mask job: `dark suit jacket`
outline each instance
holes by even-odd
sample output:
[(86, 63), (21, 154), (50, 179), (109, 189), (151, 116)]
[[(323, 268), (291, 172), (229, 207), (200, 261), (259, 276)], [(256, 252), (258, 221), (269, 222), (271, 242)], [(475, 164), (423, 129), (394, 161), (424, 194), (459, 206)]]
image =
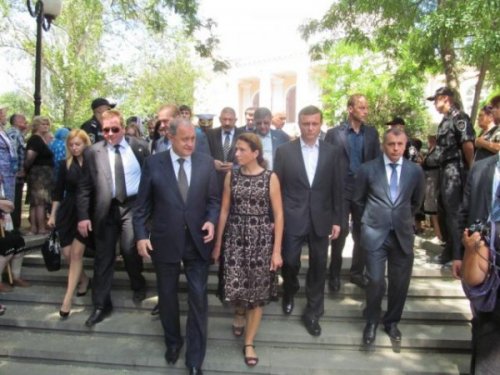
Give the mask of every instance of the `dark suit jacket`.
[[(77, 203), (78, 221), (91, 219), (93, 223), (94, 236), (102, 235), (102, 225), (109, 212), (113, 197), (112, 195), (113, 187), (111, 168), (105, 141), (101, 141), (84, 150), (83, 175), (77, 189)], [(134, 137), (126, 138), (133, 151), (141, 167), (145, 160), (150, 154), (147, 142)]]
[(317, 236), (328, 236), (331, 232), (332, 225), (341, 225), (343, 192), (342, 194), (343, 168), (342, 163), (335, 162), (339, 159), (339, 152), (330, 145), (320, 140), (317, 167), (312, 187), (309, 183), (302, 155), (300, 138), (277, 147), (274, 165), (274, 170), (279, 178), (281, 184), (285, 221), (285, 230), (296, 235), (304, 235), (308, 233), (307, 222), (308, 217)]
[[(325, 137), (325, 142), (332, 144), (335, 148), (339, 148), (342, 152), (343, 163), (345, 168), (345, 176), (347, 176), (349, 171), (350, 151), (349, 144), (347, 136), (349, 128), (348, 122), (344, 122), (339, 125), (328, 130)], [(381, 155), (381, 151), (379, 137), (377, 130), (373, 126), (361, 125), (364, 132), (363, 162), (367, 162), (376, 158)]]
[(491, 212), (493, 188), (493, 182), (496, 164), (499, 159), (498, 154), (484, 159), (475, 163), (469, 173), (467, 181), (465, 186), (463, 198), (459, 213), (459, 230), (461, 238), (465, 228), (470, 226), (474, 221), (479, 220), (486, 223)]
[[(146, 160), (142, 174), (133, 222), (135, 234), (137, 240), (150, 238), (154, 250), (151, 255), (154, 261), (158, 261), (170, 263), (180, 262), (185, 248), (185, 230), (188, 229), (200, 255), (203, 259), (208, 260), (212, 249), (212, 243), (207, 244), (203, 243), (202, 225), (207, 221), (217, 224), (220, 208), (220, 201), (217, 182), (217, 177), (212, 156), (202, 153), (194, 152), (191, 158), (192, 164), (190, 184), (186, 204), (182, 199), (173, 167), (170, 152), (164, 152), (153, 155)], [(147, 229), (150, 218), (151, 232)]]
[(272, 143), (273, 156), (273, 160), (274, 159), (276, 155), (276, 151), (279, 146), (286, 143), (290, 141), (289, 137), (285, 132), (271, 129), (270, 131)]
[(414, 235), (414, 214), (421, 204), (425, 193), (425, 177), (421, 167), (405, 159), (403, 161), (399, 183), (398, 196), (394, 204), (391, 200), (389, 184), (387, 180), (383, 156), (363, 164), (360, 168), (356, 177), (353, 200), (357, 213), (361, 218), (361, 232), (360, 243), (362, 248), (369, 251), (380, 248), (392, 228), (395, 232), (403, 251), (409, 253), (413, 251)]
[[(211, 155), (215, 160), (223, 161), (224, 157), (222, 137), (222, 129), (220, 126), (219, 128), (209, 129), (206, 133)], [(227, 162), (234, 162), (234, 148), (236, 141), (237, 137), (243, 132), (240, 128), (235, 128), (234, 136), (232, 140), (231, 149), (228, 155)]]

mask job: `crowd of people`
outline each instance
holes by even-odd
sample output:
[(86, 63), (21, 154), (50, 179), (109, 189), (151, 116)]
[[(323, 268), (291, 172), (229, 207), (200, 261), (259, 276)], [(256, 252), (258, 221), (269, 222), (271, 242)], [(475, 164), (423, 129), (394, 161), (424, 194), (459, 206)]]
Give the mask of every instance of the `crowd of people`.
[[(36, 116), (31, 123), (31, 136), (25, 141), (28, 125), (24, 115), (12, 114), (6, 129), (6, 108), (0, 108), (0, 158), (1, 208), (4, 218), (12, 217), (13, 230), (20, 230), (23, 186), (26, 180), (31, 227), (25, 234), (46, 234), (55, 227), (69, 268), (67, 287), (59, 312), (61, 319), (70, 318), (73, 295), (82, 296), (92, 290), (93, 310), (84, 324), (91, 328), (112, 314), (112, 286), (117, 244), (128, 275), (134, 303), (139, 304), (146, 298), (146, 280), (142, 273), (144, 259), (152, 261), (156, 272), (158, 303), (151, 314), (159, 314), (165, 337), (165, 358), (168, 364), (175, 364), (186, 341), (185, 363), (191, 374), (201, 374), (207, 341), (207, 281), (210, 262), (219, 264), (218, 297), (235, 311), (231, 327), (234, 337), (244, 336), (243, 355), (247, 367), (257, 366), (259, 359), (254, 343), (266, 304), (278, 299), (278, 278), (283, 277), (281, 308), (286, 316), (295, 310), (295, 296), (300, 288), (299, 275), (303, 245), (307, 244), (309, 260), (305, 284), (306, 305), (301, 319), (309, 335), (321, 336), (325, 283), (333, 294), (341, 289), (342, 254), (349, 232), (354, 243), (349, 281), (366, 290), (365, 326), (361, 339), (367, 347), (375, 342), (379, 321), (391, 340), (401, 341), (400, 322), (412, 274), (414, 236), (421, 231), (422, 213), (429, 214), (437, 243), (444, 245), (438, 261), (451, 266), (453, 275), (461, 280), (473, 306), (473, 370), (499, 367), (499, 350), (490, 348), (500, 337), (500, 304), (497, 300), (499, 261), (494, 250), (500, 228), (495, 228), (500, 207), (498, 152), (500, 148), (500, 96), (481, 109), (478, 120), (481, 132), (476, 138), (470, 118), (458, 107), (454, 91), (444, 86), (428, 98), (443, 117), (436, 134), (429, 134), (427, 154), (422, 152), (422, 142), (405, 134), (405, 120), (398, 116), (389, 122), (381, 138), (375, 127), (368, 124), (369, 103), (362, 93), (349, 96), (345, 121), (323, 133), (323, 112), (313, 105), (302, 108), (298, 115), (300, 135), (294, 139), (282, 130), (286, 116), (263, 107), (245, 110), (245, 124), (236, 128), (236, 111), (227, 106), (219, 114), (220, 127), (212, 128), (213, 116), (198, 115), (198, 126), (193, 125), (191, 108), (167, 103), (159, 108), (155, 118), (143, 125), (137, 115), (127, 119), (105, 98), (96, 98), (91, 105), (93, 116), (78, 129), (58, 129), (53, 138), (48, 117)], [(188, 312), (184, 339), (181, 335), (178, 290), (181, 263), (188, 282)], [(22, 254), (0, 257), (0, 271), (11, 261), (15, 286), (30, 286), (21, 276)], [(84, 272), (82, 259), (86, 248), (95, 250), (92, 278)], [(484, 281), (498, 280), (488, 304), (484, 303)], [(388, 307), (383, 316), (381, 306), (387, 287)], [(10, 292), (11, 286), (0, 282), (0, 292)], [(474, 223), (482, 230), (468, 229)]]

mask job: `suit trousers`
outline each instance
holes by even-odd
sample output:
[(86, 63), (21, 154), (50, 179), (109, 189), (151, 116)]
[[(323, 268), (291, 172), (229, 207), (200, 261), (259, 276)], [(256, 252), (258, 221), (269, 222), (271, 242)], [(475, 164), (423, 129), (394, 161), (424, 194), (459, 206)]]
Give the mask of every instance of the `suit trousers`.
[[(186, 354), (185, 363), (187, 367), (194, 367), (201, 368), (206, 352), (208, 316), (208, 307), (207, 286), (209, 263), (200, 256), (188, 231), (186, 231), (186, 246), (182, 258), (184, 270), (188, 285), (188, 312), (186, 326)], [(179, 277), (181, 270), (180, 262), (172, 263), (153, 261), (157, 278), (157, 285), (159, 296), (159, 303), (160, 317), (164, 332), (166, 347), (179, 346), (182, 340), (180, 325), (180, 318), (178, 294), (179, 282)]]
[(110, 296), (113, 278), (115, 260), (116, 258), (116, 244), (119, 239), (120, 250), (130, 281), (132, 290), (136, 291), (145, 288), (145, 280), (142, 274), (143, 264), (142, 259), (138, 253), (135, 242), (132, 221), (134, 200), (129, 200), (122, 204), (113, 201), (111, 205), (109, 213), (105, 220), (102, 235), (95, 235), (95, 244), (96, 250), (94, 262), (93, 291), (93, 302), (95, 307), (105, 308), (111, 304)]
[(310, 319), (318, 319), (323, 315), (324, 309), (324, 288), (326, 276), (326, 271), (329, 241), (328, 236), (321, 237), (316, 235), (311, 228), (308, 235), (296, 235), (285, 231), (282, 257), (283, 259), (282, 275), (284, 280), (284, 294), (291, 296), (295, 295), (300, 287), (298, 276), (301, 264), (300, 259), (303, 244), (307, 242), (309, 250), (309, 266), (306, 277), (306, 284), (305, 289), (307, 301), (307, 305), (303, 315)]
[[(360, 220), (355, 213), (354, 209), (354, 205), (352, 201), (353, 185), (354, 182), (347, 181), (344, 189), (343, 213), (340, 236), (336, 239), (331, 241), (331, 257), (329, 269), (329, 275), (330, 279), (340, 277), (342, 265), (342, 255), (346, 240), (349, 233), (349, 215), (351, 215), (352, 224), (352, 228), (351, 232), (353, 240), (352, 261), (350, 271), (350, 276), (359, 276), (363, 275), (365, 266), (364, 256), (360, 244)], [(346, 177), (347, 180), (352, 179), (352, 177)]]
[(378, 249), (372, 250), (365, 250), (365, 255), (368, 283), (366, 290), (366, 316), (367, 322), (377, 324), (380, 320), (382, 300), (384, 296), (386, 288), (385, 274), (387, 261), (388, 272), (387, 274), (388, 282), (388, 294), (387, 311), (383, 318), (384, 325), (400, 322), (408, 290), (411, 276), (414, 257), (413, 252), (408, 253), (404, 252), (400, 245), (396, 235), (394, 231), (390, 231), (382, 246)]

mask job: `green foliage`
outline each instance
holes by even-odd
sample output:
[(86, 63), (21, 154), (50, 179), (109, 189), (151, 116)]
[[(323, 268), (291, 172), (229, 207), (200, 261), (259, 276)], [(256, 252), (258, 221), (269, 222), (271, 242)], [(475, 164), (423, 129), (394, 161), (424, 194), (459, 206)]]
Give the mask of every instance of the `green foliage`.
[(142, 73), (135, 77), (131, 83), (130, 88), (124, 95), (123, 108), (126, 108), (128, 115), (150, 115), (155, 114), (158, 108), (162, 105), (168, 103), (179, 104), (186, 104), (192, 107), (195, 81), (198, 77), (198, 73), (189, 62), (186, 54), (178, 50), (178, 55), (172, 60), (168, 60), (156, 61), (152, 64), (144, 69)]
[(89, 117), (90, 102), (96, 96), (105, 96), (107, 92), (106, 87), (105, 72), (102, 67), (103, 57), (99, 50), (99, 42), (103, 33), (103, 25), (102, 21), (103, 13), (102, 1), (96, 0), (73, 0), (70, 2), (66, 2), (61, 15), (57, 20), (57, 25), (64, 34), (61, 42), (52, 44), (44, 49), (44, 66), (50, 73), (50, 100), (49, 113), (62, 124), (71, 127), (76, 127)]
[(367, 49), (345, 43), (339, 43), (331, 49), (327, 61), (326, 75), (319, 80), (323, 90), (323, 103), (325, 110), (325, 122), (331, 125), (335, 125), (344, 120), (346, 115), (346, 105), (349, 95), (360, 92), (366, 96), (370, 107), (369, 122), (376, 126), (381, 134), (386, 127), (385, 123), (395, 116), (403, 117), (407, 124), (408, 133), (415, 135), (426, 133), (429, 121), (421, 98), (423, 94), (423, 79), (418, 75), (414, 74), (414, 68), (407, 60), (407, 65), (397, 66), (388, 62), (382, 54), (372, 52)]
[[(301, 27), (302, 36), (308, 40), (313, 37), (321, 39), (311, 47), (311, 55), (316, 58), (327, 56), (332, 45), (341, 40), (380, 53), (400, 67), (412, 62), (412, 70), (417, 73), (445, 74), (447, 85), (459, 87), (458, 77), (462, 69), (467, 66), (486, 72), (486, 83), (496, 87), (500, 78), (500, 35), (498, 22), (499, 0), (375, 0), (339, 0), (334, 2), (325, 15), (319, 20), (314, 20)], [(480, 81), (478, 87), (479, 92), (484, 82)]]
[(29, 119), (34, 111), (34, 106), (33, 101), (31, 97), (17, 92), (8, 92), (0, 95), (0, 103), (5, 106), (9, 108), (9, 115), (16, 113), (23, 114)]

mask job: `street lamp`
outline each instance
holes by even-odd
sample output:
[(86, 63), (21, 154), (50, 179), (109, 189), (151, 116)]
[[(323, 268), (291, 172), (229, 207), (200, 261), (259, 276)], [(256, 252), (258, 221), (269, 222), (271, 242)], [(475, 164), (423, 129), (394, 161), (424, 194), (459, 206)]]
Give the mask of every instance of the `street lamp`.
[(49, 31), (52, 22), (56, 17), (60, 15), (62, 7), (62, 0), (37, 0), (34, 7), (31, 0), (27, 0), (27, 7), (32, 17), (36, 18), (37, 24), (36, 44), (35, 65), (35, 87), (34, 98), (35, 116), (40, 115), (41, 97), (40, 90), (41, 92), (41, 74), (42, 52), (42, 30)]

